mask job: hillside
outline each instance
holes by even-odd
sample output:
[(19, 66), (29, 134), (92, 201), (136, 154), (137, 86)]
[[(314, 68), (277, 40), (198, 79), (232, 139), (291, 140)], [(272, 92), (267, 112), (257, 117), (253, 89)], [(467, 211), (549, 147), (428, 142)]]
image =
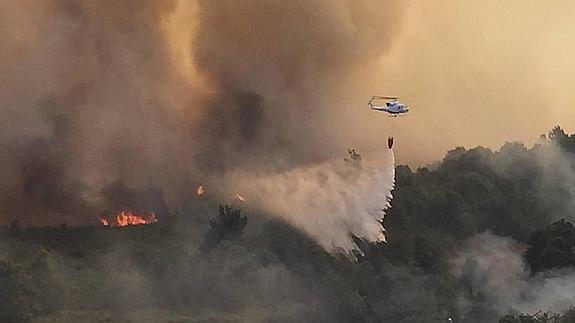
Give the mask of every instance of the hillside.
[[(0, 241), (0, 321), (7, 322), (323, 322), (446, 322), (449, 316), (456, 322), (495, 322), (506, 314), (516, 315), (521, 312), (567, 311), (575, 300), (575, 295), (556, 292), (557, 286), (572, 288), (572, 270), (575, 265), (575, 234), (572, 209), (575, 179), (575, 137), (555, 128), (533, 148), (517, 143), (507, 143), (496, 152), (480, 147), (469, 149), (458, 147), (448, 152), (442, 162), (415, 170), (398, 165), (393, 203), (385, 221), (389, 242), (376, 244), (356, 239), (359, 249), (354, 255), (330, 254), (303, 233), (285, 223), (260, 214), (237, 213), (239, 206), (218, 211), (218, 202), (207, 199), (190, 201), (180, 211), (152, 224), (119, 228), (99, 226), (42, 228), (22, 228), (16, 223), (2, 230)], [(523, 322), (509, 315), (504, 322)]]

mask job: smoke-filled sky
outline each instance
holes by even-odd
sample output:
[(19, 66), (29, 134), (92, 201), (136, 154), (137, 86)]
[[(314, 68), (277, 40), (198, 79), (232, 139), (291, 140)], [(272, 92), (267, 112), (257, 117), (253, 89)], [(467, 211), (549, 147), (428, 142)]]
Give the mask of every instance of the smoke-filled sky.
[[(101, 192), (116, 182), (140, 189), (158, 187), (171, 205), (187, 197), (196, 185), (231, 170), (270, 172), (342, 157), (350, 146), (362, 151), (385, 150), (387, 135), (395, 135), (399, 161), (420, 165), (441, 158), (446, 150), (456, 145), (497, 147), (507, 140), (532, 141), (558, 122), (569, 130), (574, 124), (569, 60), (575, 44), (569, 41), (574, 29), (568, 14), (574, 5), (567, 1), (549, 4), (532, 1), (514, 2), (363, 0), (274, 1), (110, 0), (24, 0), (0, 2), (0, 175), (3, 179), (0, 195), (2, 214), (25, 214), (45, 218), (73, 213), (75, 219), (92, 218), (94, 213), (112, 207)], [(413, 109), (410, 117), (392, 119), (367, 109), (366, 103), (371, 95), (400, 95)]]
[[(288, 123), (290, 130), (310, 136), (320, 136), (322, 154), (334, 154), (343, 146), (353, 146), (365, 150), (378, 149), (388, 134), (397, 135), (398, 161), (420, 165), (442, 158), (445, 151), (457, 145), (473, 146), (482, 145), (497, 149), (506, 141), (520, 140), (529, 144), (557, 124), (569, 130), (575, 127), (575, 116), (571, 60), (575, 51), (574, 28), (570, 13), (575, 5), (568, 1), (548, 3), (525, 1), (519, 5), (516, 1), (448, 1), (439, 3), (430, 1), (365, 1), (348, 4), (329, 2), (305, 6), (314, 18), (311, 26), (305, 25), (304, 13), (276, 8), (276, 12), (254, 11), (243, 3), (233, 10), (228, 4), (218, 3), (242, 17), (259, 14), (273, 18), (270, 31), (256, 32), (258, 44), (245, 34), (251, 31), (239, 18), (219, 17), (215, 20), (227, 22), (216, 29), (224, 33), (226, 44), (234, 43), (234, 56), (245, 57), (245, 45), (256, 60), (240, 64), (221, 53), (209, 52), (211, 57), (225, 56), (222, 60), (215, 59), (218, 72), (243, 76), (240, 81), (263, 96), (273, 109), (293, 111), (296, 119), (302, 118), (306, 130)], [(413, 108), (409, 118), (393, 120), (364, 109), (366, 100), (373, 94), (398, 95)], [(250, 18), (260, 24), (268, 25), (263, 20)], [(200, 69), (208, 66), (199, 60)]]
[(569, 1), (449, 1), (411, 1), (404, 12), (401, 30), (393, 43), (392, 50), (381, 59), (379, 85), (366, 87), (365, 94), (376, 89), (403, 96), (412, 107), (413, 112), (409, 119), (402, 122), (397, 155), (399, 161), (422, 163), (439, 158), (446, 150), (455, 145), (475, 146), (482, 144), (497, 149), (506, 141), (520, 140), (531, 144), (538, 136), (558, 124), (569, 130), (575, 128), (575, 100), (573, 76), (574, 69), (571, 59), (575, 53), (575, 23), (571, 17), (575, 4)]

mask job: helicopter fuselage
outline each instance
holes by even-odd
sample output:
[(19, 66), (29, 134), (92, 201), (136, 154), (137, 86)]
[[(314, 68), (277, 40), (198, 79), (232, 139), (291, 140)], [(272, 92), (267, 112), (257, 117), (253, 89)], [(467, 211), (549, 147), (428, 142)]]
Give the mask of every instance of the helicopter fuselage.
[(395, 115), (404, 114), (409, 112), (409, 108), (407, 105), (396, 102), (388, 102), (384, 105), (380, 105), (370, 104), (370, 108), (373, 110), (386, 112)]

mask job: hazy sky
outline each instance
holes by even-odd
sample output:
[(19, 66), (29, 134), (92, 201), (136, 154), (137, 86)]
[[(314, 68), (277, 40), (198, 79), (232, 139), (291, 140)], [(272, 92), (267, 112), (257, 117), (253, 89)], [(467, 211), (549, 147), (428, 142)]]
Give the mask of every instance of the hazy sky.
[[(412, 108), (412, 115), (396, 122), (398, 161), (419, 163), (440, 158), (446, 150), (456, 145), (472, 146), (485, 145), (491, 148), (498, 148), (506, 141), (520, 140), (530, 145), (543, 133), (558, 124), (570, 132), (575, 126), (575, 67), (572, 62), (575, 52), (575, 22), (572, 18), (575, 3), (568, 1), (497, 1), (448, 0), (444, 1), (411, 1), (405, 10), (399, 34), (394, 40), (391, 51), (381, 59), (381, 69), (376, 72), (378, 81), (366, 86), (364, 96), (374, 93), (400, 95)], [(386, 119), (377, 123), (389, 123)]]

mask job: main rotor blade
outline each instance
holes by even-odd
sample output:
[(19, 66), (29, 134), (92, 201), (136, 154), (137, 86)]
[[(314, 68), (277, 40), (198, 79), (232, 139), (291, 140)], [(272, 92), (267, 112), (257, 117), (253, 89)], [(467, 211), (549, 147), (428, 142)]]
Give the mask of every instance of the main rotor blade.
[(372, 99), (395, 99), (395, 100), (399, 99), (398, 97), (394, 97), (380, 96), (373, 96)]

